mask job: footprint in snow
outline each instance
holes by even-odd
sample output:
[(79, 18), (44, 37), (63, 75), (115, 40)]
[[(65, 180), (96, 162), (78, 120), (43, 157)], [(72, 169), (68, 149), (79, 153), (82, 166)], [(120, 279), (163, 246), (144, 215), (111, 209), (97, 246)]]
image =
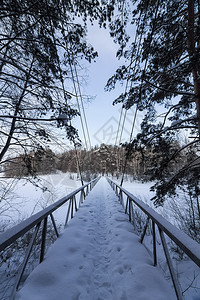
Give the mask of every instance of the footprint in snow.
[(102, 287), (110, 287), (111, 285), (112, 284), (108, 282), (104, 282), (101, 286)]
[(124, 272), (122, 268), (123, 267), (119, 267), (118, 271), (121, 276)]

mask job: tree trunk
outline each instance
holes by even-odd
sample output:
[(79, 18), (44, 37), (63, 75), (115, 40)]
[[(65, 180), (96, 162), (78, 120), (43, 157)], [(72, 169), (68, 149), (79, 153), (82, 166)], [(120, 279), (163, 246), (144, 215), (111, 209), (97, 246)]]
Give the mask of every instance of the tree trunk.
[(188, 0), (188, 24), (187, 37), (188, 51), (192, 68), (192, 72), (194, 85), (194, 92), (196, 96), (195, 103), (196, 101), (197, 116), (198, 128), (199, 138), (200, 136), (200, 79), (198, 75), (198, 67), (195, 60), (196, 55), (195, 47), (195, 43), (194, 22), (195, 15), (194, 8), (194, 0)]
[(191, 218), (191, 222), (192, 220), (194, 231), (196, 229), (195, 216), (194, 209), (193, 200), (191, 195), (189, 192), (190, 204), (192, 213)]
[(16, 127), (17, 118), (16, 118), (20, 109), (21, 103), (24, 97), (24, 95), (26, 91), (32, 68), (34, 59), (30, 66), (28, 74), (27, 74), (23, 89), (23, 90), (15, 107), (14, 116), (12, 120), (10, 129), (7, 140), (6, 141), (5, 145), (0, 153), (0, 160), (1, 162), (4, 156), (8, 150), (12, 139), (15, 131)]

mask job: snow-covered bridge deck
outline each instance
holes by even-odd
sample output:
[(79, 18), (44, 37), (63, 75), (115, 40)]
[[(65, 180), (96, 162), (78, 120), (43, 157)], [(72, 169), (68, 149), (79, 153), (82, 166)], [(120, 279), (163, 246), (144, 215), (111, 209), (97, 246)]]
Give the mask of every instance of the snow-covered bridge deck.
[(43, 262), (34, 270), (26, 281), (24, 287), (16, 294), (16, 299), (25, 300), (57, 300), (73, 300), (77, 299), (94, 300), (117, 299), (123, 300), (130, 299), (143, 300), (160, 299), (176, 299), (175, 294), (170, 285), (165, 279), (159, 268), (153, 266), (153, 260), (146, 248), (139, 242), (139, 238), (134, 232), (133, 226), (128, 221), (128, 216), (124, 214), (117, 197), (106, 180), (102, 178), (90, 193), (74, 218), (69, 223), (65, 231), (57, 240), (47, 253)]

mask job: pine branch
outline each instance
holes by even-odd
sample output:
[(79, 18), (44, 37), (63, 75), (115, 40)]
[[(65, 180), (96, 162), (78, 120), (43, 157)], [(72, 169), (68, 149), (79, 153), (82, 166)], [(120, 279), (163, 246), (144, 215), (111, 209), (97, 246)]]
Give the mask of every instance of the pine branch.
[(191, 93), (184, 91), (176, 91), (168, 90), (162, 87), (158, 86), (155, 84), (149, 81), (144, 78), (143, 80), (148, 84), (156, 88), (157, 89), (161, 90), (165, 92), (174, 94), (175, 95), (184, 95), (191, 96), (195, 98), (198, 96), (193, 93)]
[[(163, 129), (161, 128), (163, 130), (161, 130), (158, 132), (152, 137), (151, 137), (147, 143), (148, 146), (152, 141), (155, 138), (159, 136), (167, 131), (172, 130), (176, 130), (190, 128), (198, 129), (198, 127), (196, 126), (189, 126), (185, 125), (181, 127), (180, 125), (186, 122), (187, 122), (191, 121), (196, 120), (196, 115), (195, 117), (191, 117), (183, 120), (180, 120), (176, 122), (170, 126), (167, 127)], [(176, 126), (179, 125), (178, 127)]]
[(36, 121), (40, 121), (44, 122), (43, 121), (47, 122), (56, 121), (63, 121), (67, 120), (67, 117), (50, 118), (38, 118), (24, 117), (12, 115), (0, 115), (0, 118), (16, 119), (21, 120)]

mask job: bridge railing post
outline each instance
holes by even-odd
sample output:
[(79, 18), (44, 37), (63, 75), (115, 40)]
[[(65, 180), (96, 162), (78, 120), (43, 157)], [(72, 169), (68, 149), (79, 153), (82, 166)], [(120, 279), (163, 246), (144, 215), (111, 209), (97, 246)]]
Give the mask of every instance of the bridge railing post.
[(84, 191), (83, 189), (80, 193), (80, 198), (79, 205), (80, 207), (80, 203), (81, 205), (83, 203), (84, 195)]
[(136, 225), (136, 217), (135, 212), (133, 208), (133, 203), (130, 199), (131, 212), (132, 218), (132, 222), (135, 232), (137, 228)]
[(156, 234), (155, 227), (155, 223), (152, 219), (152, 228), (153, 242), (153, 252), (154, 262), (154, 266), (157, 266), (157, 256), (156, 241)]
[(49, 217), (45, 217), (44, 221), (43, 222), (42, 238), (41, 243), (41, 250), (40, 259), (40, 263), (43, 261), (45, 252), (46, 237), (47, 227), (47, 218)]
[(159, 228), (159, 231), (161, 240), (165, 255), (166, 259), (169, 269), (173, 284), (176, 295), (178, 300), (183, 300), (182, 292), (181, 291), (177, 277), (174, 271), (173, 265), (171, 260), (170, 255), (168, 250), (166, 241), (164, 235), (163, 231)]
[(127, 196), (126, 204), (125, 209), (125, 214), (127, 214), (128, 209), (129, 197)]
[(74, 200), (75, 208), (75, 212), (77, 212), (78, 211), (76, 199), (76, 195), (74, 195)]
[(67, 225), (69, 217), (71, 206), (71, 198), (70, 198), (68, 206), (67, 213), (65, 221), (65, 227)]
[(55, 220), (52, 213), (50, 215), (53, 226), (57, 237), (59, 237), (59, 235), (56, 225)]
[(123, 193), (120, 189), (119, 195), (120, 203), (124, 209), (124, 202), (123, 197)]
[(118, 188), (116, 184), (115, 189), (116, 195), (119, 196), (118, 192)]
[(89, 187), (87, 185), (86, 190), (86, 197), (88, 195), (89, 191)]
[(121, 195), (122, 195), (120, 190), (119, 189), (119, 194), (118, 195), (120, 204), (122, 204), (121, 199)]
[(129, 206), (129, 222), (133, 221), (132, 220), (131, 211), (131, 202), (130, 198), (128, 198)]
[(73, 219), (74, 205), (74, 197), (72, 197), (71, 200), (71, 219)]
[(148, 215), (143, 231), (141, 237), (140, 241), (142, 244), (144, 239), (149, 223), (150, 218)]

